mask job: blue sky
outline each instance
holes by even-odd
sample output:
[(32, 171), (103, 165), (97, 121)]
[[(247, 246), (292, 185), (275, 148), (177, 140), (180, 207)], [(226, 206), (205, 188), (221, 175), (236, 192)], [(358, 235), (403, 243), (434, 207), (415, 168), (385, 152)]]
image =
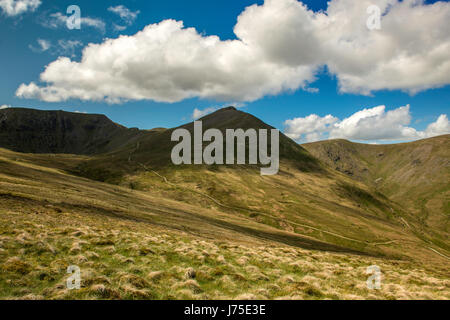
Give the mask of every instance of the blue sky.
[[(400, 81), (394, 74), (392, 83), (381, 77), (360, 72), (360, 80), (375, 83), (379, 81), (380, 85), (368, 86), (369, 93), (352, 84), (342, 91), (339, 81), (348, 75), (348, 62), (335, 61), (331, 53), (323, 59), (332, 63), (320, 62), (312, 69), (314, 80), (308, 75), (301, 84), (291, 85), (296, 81), (295, 76), (279, 80), (295, 87), (276, 90), (271, 87), (261, 93), (253, 84), (250, 90), (257, 92), (251, 98), (233, 93), (219, 94), (196, 94), (178, 99), (174, 102), (156, 101), (150, 95), (142, 99), (124, 97), (112, 102), (93, 98), (81, 99), (73, 94), (63, 99), (59, 95), (53, 103), (37, 94), (17, 96), (16, 91), (23, 84), (37, 83), (40, 88), (49, 85), (39, 80), (46, 67), (61, 56), (67, 56), (71, 61), (80, 62), (83, 48), (89, 43), (102, 44), (106, 38), (115, 39), (122, 35), (133, 36), (147, 26), (169, 19), (183, 21), (185, 27), (194, 27), (200, 37), (218, 36), (221, 42), (228, 40), (241, 41), (233, 30), (238, 18), (248, 6), (257, 4), (262, 11), (270, 13), (273, 8), (263, 8), (264, 1), (227, 1), (223, 0), (207, 1), (181, 1), (177, 0), (159, 1), (61, 1), (18, 0), (28, 2), (30, 7), (22, 12), (10, 12), (6, 7), (8, 0), (0, 0), (0, 105), (36, 108), (46, 110), (62, 110), (105, 114), (114, 121), (129, 127), (137, 127), (145, 129), (156, 127), (173, 127), (192, 120), (193, 111), (213, 110), (219, 107), (237, 103), (243, 111), (249, 112), (281, 130), (289, 131), (292, 137), (300, 142), (341, 136), (355, 141), (378, 142), (406, 141), (431, 135), (424, 131), (441, 116), (448, 114), (450, 99), (450, 76), (437, 74), (429, 79), (420, 73), (407, 69), (391, 69), (419, 81)], [(89, 24), (82, 23), (80, 30), (69, 30), (65, 24), (57, 22), (56, 14), (67, 17), (66, 8), (74, 3), (81, 8), (81, 17), (91, 19)], [(448, 15), (438, 18), (430, 17), (429, 25), (442, 32), (424, 45), (429, 47), (430, 52), (449, 39)], [(343, 120), (364, 109), (370, 109), (384, 104), (385, 110), (379, 110), (372, 120), (363, 117), (361, 124), (367, 127), (348, 128)], [(285, 30), (279, 25), (298, 18), (283, 12), (287, 17), (267, 18), (268, 34)], [(327, 10), (327, 1), (306, 1), (302, 2), (316, 15)], [(57, 79), (59, 87), (73, 80), (66, 74), (63, 68), (55, 69), (58, 75), (52, 75), (52, 80)], [(429, 1), (409, 10), (398, 11), (406, 16), (422, 9), (429, 15), (426, 10), (436, 1)], [(442, 117), (440, 123), (428, 132), (448, 133), (448, 122)], [(398, 126), (397, 131), (388, 130), (380, 135), (372, 133), (380, 126)], [(241, 30), (246, 31), (247, 24), (252, 31), (253, 16), (249, 12)], [(107, 9), (119, 7), (136, 16), (120, 17), (117, 11)], [(437, 59), (423, 55), (423, 60), (430, 60), (428, 73), (437, 73), (432, 64)], [(377, 0), (385, 14), (391, 9), (390, 16), (401, 15), (388, 7), (383, 10), (384, 0)], [(397, 59), (381, 60), (376, 57), (371, 62), (386, 65)], [(310, 49), (306, 43), (298, 48), (300, 57)], [(448, 3), (438, 2), (443, 5), (438, 12), (450, 13)], [(412, 26), (401, 33), (415, 35), (418, 31)], [(324, 126), (319, 121), (327, 115), (332, 115), (332, 119)], [(414, 41), (405, 36), (405, 42), (397, 41), (410, 48)], [(433, 30), (423, 30), (416, 38), (426, 37)], [(411, 59), (421, 57), (422, 53), (409, 51)], [(390, 114), (386, 113), (408, 105), (409, 109)], [(303, 11), (295, 4), (288, 4), (298, 11), (300, 19)], [(274, 49), (265, 41), (259, 48)], [(241, 74), (237, 74), (231, 79), (238, 79), (246, 73), (245, 67)], [(311, 58), (305, 55), (305, 61), (295, 61), (302, 64), (310, 62)], [(182, 79), (202, 84), (201, 79)], [(383, 29), (383, 19), (380, 31), (388, 35), (390, 31)], [(362, 41), (356, 33), (351, 41)], [(340, 127), (331, 134), (330, 126)], [(450, 64), (447, 51), (447, 58), (439, 58)], [(406, 133), (410, 127), (418, 132)], [(285, 57), (290, 47), (280, 54)], [(344, 4), (347, 0), (333, 0)], [(386, 123), (373, 124), (371, 120)], [(397, 51), (404, 48), (398, 43)], [(306, 118), (315, 113), (316, 118)], [(402, 117), (409, 117), (408, 121), (401, 120)], [(142, 65), (148, 69), (154, 65)], [(364, 10), (360, 15), (366, 19)], [(312, 124), (314, 128), (303, 129)], [(254, 35), (259, 40), (265, 38)], [(158, 51), (157, 47), (148, 50)], [(325, 15), (331, 16), (331, 11)]]

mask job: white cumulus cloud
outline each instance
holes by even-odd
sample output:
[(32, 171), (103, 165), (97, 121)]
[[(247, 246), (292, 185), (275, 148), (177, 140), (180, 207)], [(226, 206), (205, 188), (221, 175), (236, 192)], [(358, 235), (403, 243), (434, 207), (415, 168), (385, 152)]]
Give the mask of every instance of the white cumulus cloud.
[[(74, 98), (84, 100), (105, 100), (111, 102), (148, 99), (156, 101), (173, 102), (194, 97), (227, 101), (252, 101), (267, 95), (273, 95), (302, 88), (313, 92), (317, 90), (308, 86), (315, 78), (315, 74), (324, 66), (337, 77), (340, 91), (368, 95), (377, 90), (402, 90), (413, 93), (450, 84), (450, 33), (447, 28), (450, 17), (450, 2), (427, 4), (419, 0), (331, 0), (326, 11), (314, 12), (297, 0), (266, 0), (263, 5), (253, 5), (245, 9), (239, 16), (234, 29), (237, 40), (222, 40), (216, 36), (204, 36), (192, 28), (184, 28), (181, 21), (167, 20), (147, 26), (134, 35), (108, 39), (99, 44), (90, 44), (85, 48), (80, 62), (61, 57), (48, 65), (40, 77), (41, 84), (34, 82), (20, 85), (16, 93), (19, 97), (36, 98), (47, 101), (61, 101)], [(368, 30), (366, 23), (369, 16), (366, 10), (371, 5), (379, 6), (381, 14), (381, 30)]]
[(340, 138), (345, 139), (363, 141), (393, 141), (410, 140), (431, 137), (450, 133), (450, 122), (445, 114), (440, 115), (438, 119), (432, 123), (423, 131), (419, 131), (414, 128), (409, 126), (411, 122), (410, 106), (408, 105), (392, 110), (386, 111), (386, 107), (383, 105), (372, 108), (368, 108), (361, 110), (342, 120), (330, 115), (323, 117), (314, 114), (306, 117), (301, 117), (285, 121), (285, 134), (293, 139), (302, 142), (309, 142), (327, 139), (336, 139)]
[(336, 123), (339, 119), (331, 115), (326, 115), (325, 117), (321, 117), (315, 114), (312, 114), (306, 117), (301, 117), (285, 121), (286, 131), (285, 130), (286, 135), (293, 139), (298, 140), (304, 135), (307, 141), (312, 141), (319, 140), (325, 133), (329, 131), (332, 125)]
[(430, 124), (425, 131), (425, 135), (426, 137), (430, 137), (450, 133), (450, 123), (446, 114), (443, 114), (439, 116), (439, 117), (436, 121)]
[[(387, 89), (392, 90), (399, 89), (413, 93), (430, 88), (442, 86), (450, 83), (450, 35), (448, 21), (450, 21), (450, 2), (440, 2), (426, 4), (420, 0), (335, 0), (329, 1), (327, 10), (323, 12), (311, 12), (297, 0), (266, 0), (263, 6), (253, 5), (245, 10), (238, 19), (235, 32), (240, 38), (265, 53), (267, 58), (294, 66), (303, 65), (327, 65), (330, 72), (337, 76), (341, 92), (359, 93), (368, 95), (377, 90)], [(367, 25), (368, 18), (367, 8), (373, 5), (379, 6), (381, 14), (381, 30), (368, 30)]]
[(0, 105), (0, 111), (2, 109), (6, 109), (12, 107), (9, 105)]
[(265, 60), (262, 55), (240, 40), (222, 41), (216, 36), (203, 36), (192, 28), (183, 28), (183, 23), (172, 20), (166, 20), (158, 24), (149, 25), (143, 30), (132, 36), (121, 36), (116, 39), (108, 39), (102, 44), (89, 44), (83, 51), (81, 62), (72, 61), (67, 58), (61, 58), (49, 64), (39, 78), (50, 85), (42, 87), (33, 82), (27, 85), (23, 83), (15, 93), (20, 97), (41, 99), (47, 101), (60, 101), (72, 98), (87, 100), (106, 100), (112, 102), (130, 99), (135, 100), (149, 99), (157, 101), (173, 102), (193, 97), (212, 98), (228, 101), (256, 100), (266, 94), (276, 94), (289, 89), (293, 90), (313, 79), (313, 68), (306, 66), (292, 67)]
[(41, 2), (40, 0), (0, 0), (0, 7), (5, 14), (9, 16), (16, 16), (24, 13), (28, 11), (34, 11), (40, 6)]

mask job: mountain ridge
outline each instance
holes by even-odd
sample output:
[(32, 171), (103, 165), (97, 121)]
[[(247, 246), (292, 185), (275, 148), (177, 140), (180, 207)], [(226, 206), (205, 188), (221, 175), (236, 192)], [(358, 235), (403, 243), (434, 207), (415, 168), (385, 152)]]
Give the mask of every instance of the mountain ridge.
[(139, 130), (127, 128), (112, 121), (103, 114), (93, 114), (75, 113), (58, 110), (47, 111), (24, 108), (7, 108), (0, 110), (0, 147), (8, 148), (15, 151), (29, 153), (56, 153), (91, 154), (106, 152), (119, 147), (142, 134)]
[(353, 179), (364, 183), (373, 189), (383, 193), (394, 201), (402, 204), (411, 217), (408, 227), (413, 227), (420, 236), (424, 236), (423, 228), (427, 228), (429, 232), (437, 233), (437, 239), (427, 239), (431, 241), (437, 241), (446, 248), (450, 248), (447, 240), (450, 222), (450, 134), (405, 143), (384, 145), (368, 145), (356, 143), (345, 140), (333, 140), (310, 143), (303, 145), (309, 152), (332, 168), (347, 175)]

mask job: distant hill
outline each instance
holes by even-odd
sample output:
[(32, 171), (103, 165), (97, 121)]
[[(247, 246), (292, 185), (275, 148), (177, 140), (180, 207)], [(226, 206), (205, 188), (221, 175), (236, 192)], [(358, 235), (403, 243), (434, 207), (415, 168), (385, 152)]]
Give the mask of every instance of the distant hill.
[(0, 110), (0, 146), (14, 151), (30, 153), (59, 153), (82, 154), (96, 154), (109, 151), (120, 147), (142, 134), (139, 130), (126, 128), (113, 122), (104, 115), (75, 113), (60, 111), (45, 111), (22, 108), (9, 108)]
[(450, 134), (407, 143), (383, 145), (368, 145), (342, 140), (331, 140), (305, 144), (303, 145), (308, 151), (331, 167), (346, 174), (353, 179), (363, 182), (372, 188), (381, 192), (394, 201), (402, 205), (416, 222), (417, 232), (421, 233), (423, 227), (440, 234), (440, 244), (448, 243), (448, 236), (450, 217)]

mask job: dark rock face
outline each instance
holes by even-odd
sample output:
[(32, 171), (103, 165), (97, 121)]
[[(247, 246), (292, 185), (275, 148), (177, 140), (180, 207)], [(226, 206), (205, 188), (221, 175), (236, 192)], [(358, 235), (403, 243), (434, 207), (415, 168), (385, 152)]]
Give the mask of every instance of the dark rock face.
[(21, 108), (9, 108), (0, 110), (0, 146), (17, 152), (36, 153), (60, 153), (83, 154), (92, 154), (106, 152), (125, 143), (141, 132), (136, 129), (128, 129), (113, 122), (104, 115), (84, 114), (59, 111), (45, 111)]

